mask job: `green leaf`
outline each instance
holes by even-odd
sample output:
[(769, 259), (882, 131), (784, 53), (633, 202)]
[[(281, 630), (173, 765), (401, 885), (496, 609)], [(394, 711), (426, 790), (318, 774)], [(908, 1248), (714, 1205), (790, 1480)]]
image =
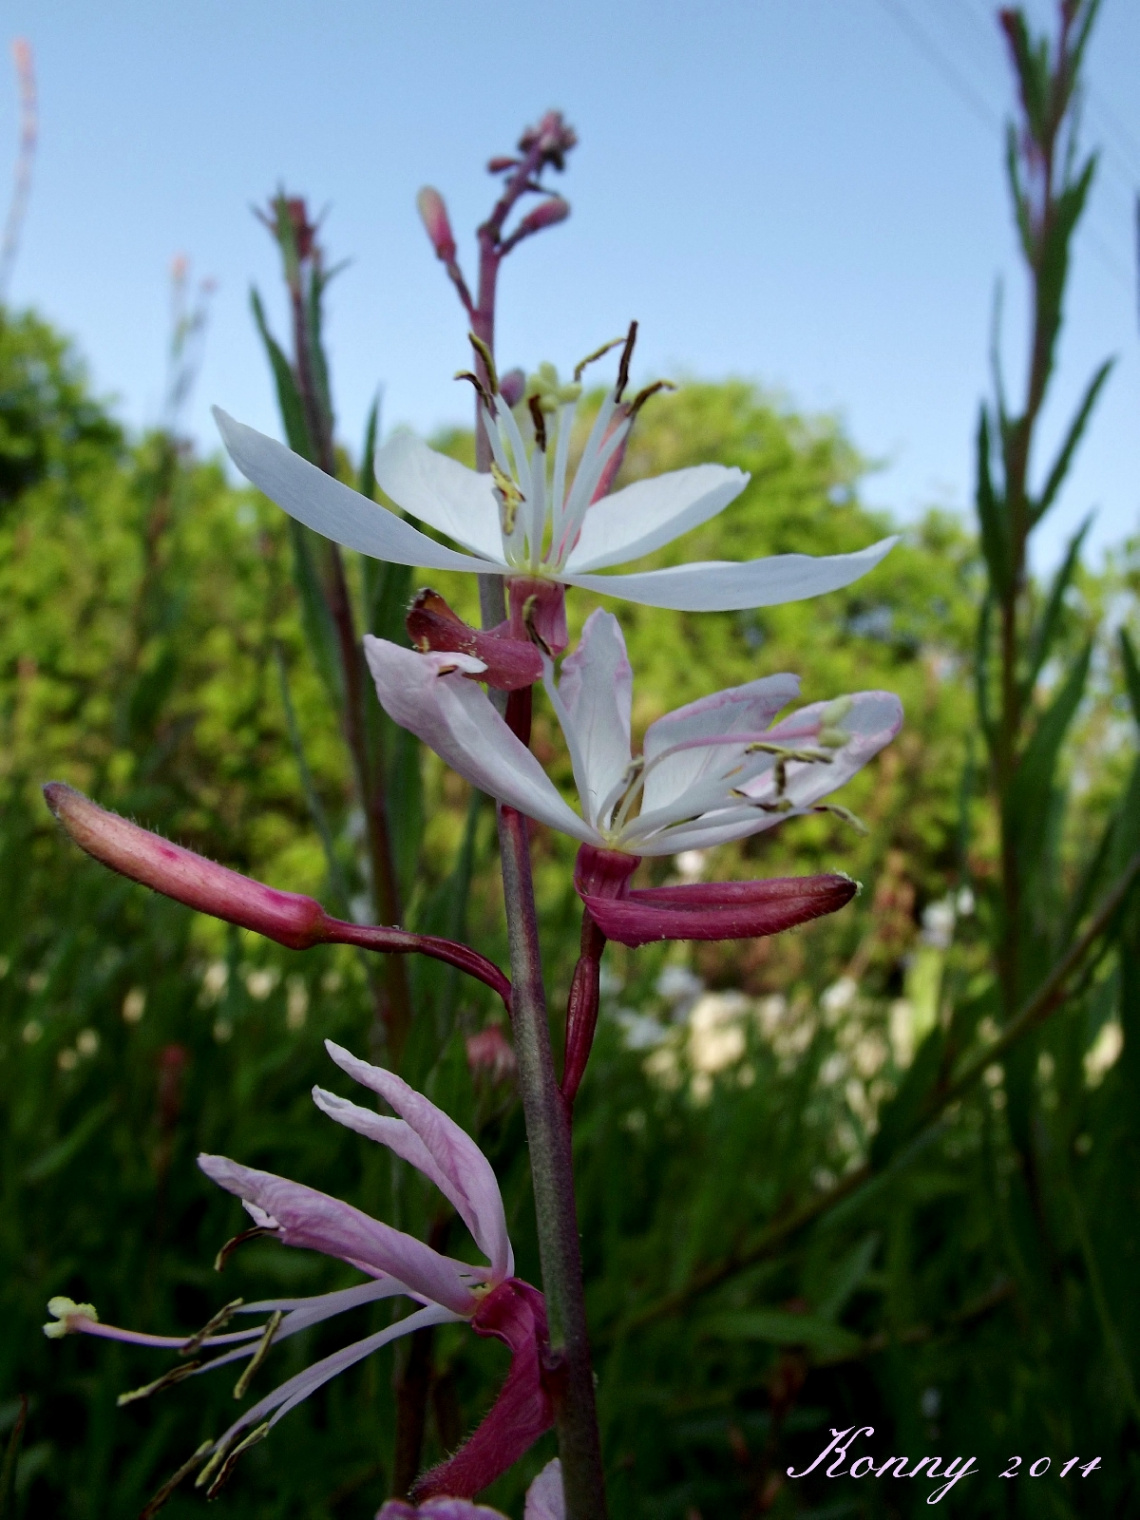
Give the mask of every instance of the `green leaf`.
[(832, 1322), (838, 1318), (851, 1296), (860, 1286), (871, 1269), (881, 1238), (878, 1232), (871, 1232), (842, 1259), (834, 1270), (826, 1289), (816, 1306), (819, 1319)]
[(293, 550), (293, 574), (301, 604), (302, 620), (308, 644), (331, 701), (338, 713), (343, 712), (345, 696), (339, 642), (318, 569), (319, 559), (328, 550), (326, 541), (290, 516), (288, 524)]
[(1122, 626), (1119, 632), (1121, 653), (1127, 691), (1134, 719), (1140, 726), (1140, 666), (1130, 636)]
[(26, 1424), (28, 1405), (27, 1395), (21, 1394), (19, 1400), (19, 1410), (8, 1441), (2, 1466), (0, 1470), (0, 1520), (15, 1520), (15, 1487), (19, 1453)]
[(1070, 541), (1065, 558), (1055, 575), (1046, 604), (1033, 632), (1027, 666), (1022, 683), (1022, 702), (1026, 702), (1031, 695), (1059, 630), (1065, 594), (1077, 569), (1081, 547), (1092, 522), (1091, 513)]
[(782, 1346), (804, 1346), (820, 1355), (838, 1357), (855, 1355), (863, 1344), (859, 1336), (817, 1316), (796, 1314), (778, 1310), (760, 1309), (727, 1312), (711, 1316), (700, 1324), (702, 1331), (712, 1337), (733, 1341), (757, 1341)]
[(1020, 834), (1038, 829), (1043, 821), (1053, 787), (1061, 746), (1081, 702), (1090, 669), (1092, 646), (1090, 642), (1075, 662), (1051, 703), (1039, 720), (1032, 737), (1022, 753), (1010, 791), (1004, 800), (1006, 814), (1011, 826)]
[(977, 434), (976, 455), (977, 476), (976, 491), (976, 505), (979, 521), (982, 547), (994, 589), (1000, 599), (1009, 591), (1011, 578), (1011, 551), (1005, 501), (995, 493), (991, 471), (991, 441), (988, 411), (983, 405), (980, 414)]
[(377, 392), (367, 416), (360, 466), (358, 490), (370, 500), (374, 500), (376, 495), (375, 456), (378, 440), (381, 394)]
[(270, 332), (259, 295), (255, 288), (251, 288), (250, 298), (254, 319), (267, 353), (273, 373), (285, 436), (290, 448), (311, 462), (316, 462), (312, 441), (309, 436), (303, 405), (292, 369), (284, 353)]
[(898, 1089), (880, 1111), (879, 1126), (871, 1147), (870, 1164), (876, 1170), (883, 1168), (920, 1127), (931, 1108), (935, 1090), (942, 1076), (945, 1045), (945, 1031), (937, 1025), (922, 1042)]
[(1032, 525), (1038, 523), (1052, 505), (1068, 472), (1073, 457), (1100, 393), (1115, 363), (1114, 358), (1105, 361), (1095, 373), (1078, 408), (1043, 489), (1031, 507), (1030, 519)]
[(27, 1183), (36, 1184), (64, 1169), (82, 1149), (111, 1114), (113, 1107), (112, 1100), (107, 1099), (91, 1109), (69, 1134), (30, 1164), (24, 1172), (24, 1179)]

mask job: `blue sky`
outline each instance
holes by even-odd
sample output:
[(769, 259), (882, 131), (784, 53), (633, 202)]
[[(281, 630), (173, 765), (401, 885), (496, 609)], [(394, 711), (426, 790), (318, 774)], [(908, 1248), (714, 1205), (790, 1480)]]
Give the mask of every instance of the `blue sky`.
[[(248, 209), (282, 184), (327, 207), (326, 244), (352, 262), (331, 291), (330, 340), (341, 435), (355, 448), (374, 388), (384, 386), (385, 422), (424, 429), (468, 416), (468, 395), (449, 378), (466, 359), (463, 318), (413, 212), (414, 192), (427, 181), (444, 191), (469, 265), (472, 228), (491, 202), (485, 159), (511, 148), (522, 126), (553, 104), (565, 111), (582, 138), (560, 186), (575, 208), (569, 222), (522, 248), (503, 273), (499, 349), (503, 363), (570, 362), (638, 317), (643, 337), (639, 377), (744, 375), (781, 390), (798, 408), (839, 412), (860, 449), (886, 466), (868, 482), (867, 496), (906, 517), (930, 502), (969, 505), (971, 433), (987, 377), (988, 328), (996, 279), (1005, 277), (1005, 349), (1012, 388), (1023, 371), (1024, 299), (1002, 179), (999, 127), (1011, 89), (991, 10), (980, 0), (726, 0), (711, 7), (666, 0), (548, 6), (381, 0), (111, 0), (14, 0), (3, 11), (8, 36), (26, 35), (36, 49), (42, 130), (35, 185), (11, 299), (36, 306), (79, 340), (98, 385), (133, 423), (154, 421), (161, 411), (170, 259), (179, 252), (219, 284), (190, 429), (212, 449), (211, 401), (266, 430), (277, 429), (268, 378), (247, 311), (251, 282), (283, 322), (273, 246)], [(1042, 534), (1041, 558), (1049, 561), (1090, 506), (1098, 508), (1096, 543), (1111, 544), (1140, 529), (1140, 366), (1132, 199), (1140, 184), (1140, 5), (1106, 0), (1090, 60), (1086, 139), (1106, 147), (1087, 230), (1081, 235), (1052, 423), (1059, 426), (1095, 363), (1111, 352), (1121, 359), (1069, 493)], [(15, 140), (14, 85), (0, 83), (0, 132)]]

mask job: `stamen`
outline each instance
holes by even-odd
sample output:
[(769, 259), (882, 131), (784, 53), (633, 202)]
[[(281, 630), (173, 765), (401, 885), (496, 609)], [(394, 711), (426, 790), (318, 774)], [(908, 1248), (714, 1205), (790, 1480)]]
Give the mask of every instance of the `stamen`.
[(473, 385), (483, 403), (488, 410), (493, 410), (493, 399), (477, 375), (471, 371), (459, 371), (452, 377), (456, 380), (467, 380)]
[[(582, 375), (587, 367), (615, 348), (624, 344), (628, 347), (630, 340), (628, 335), (611, 340), (589, 354), (576, 365), (574, 372), (574, 382), (580, 382)], [(636, 328), (636, 324), (632, 325)]]
[(276, 1309), (267, 1322), (261, 1340), (234, 1388), (233, 1395), (236, 1400), (243, 1398), (254, 1376), (264, 1362), (271, 1348), (271, 1344), (284, 1316), (283, 1311)]
[(156, 1492), (148, 1502), (139, 1516), (139, 1520), (153, 1520), (153, 1516), (164, 1506), (180, 1483), (196, 1468), (214, 1443), (207, 1439)]
[(245, 1300), (240, 1297), (223, 1306), (198, 1332), (188, 1339), (180, 1349), (178, 1354), (184, 1357), (193, 1355), (207, 1339), (224, 1327), (243, 1304)]
[[(268, 1433), (271, 1425), (269, 1420), (257, 1427), (225, 1457), (220, 1470), (208, 1489), (206, 1496), (208, 1500), (213, 1500), (230, 1477), (240, 1455), (264, 1439)], [(205, 1474), (203, 1473), (196, 1482), (196, 1486), (200, 1485)]]
[(509, 537), (514, 534), (518, 509), (525, 499), (519, 487), (502, 469), (494, 459), (491, 464), (491, 473), (494, 484), (501, 496), (501, 525), (504, 536)]
[(852, 812), (843, 806), (835, 804), (817, 804), (810, 807), (810, 812), (829, 814), (833, 815), (852, 827), (861, 835), (866, 835), (870, 832), (868, 826)]
[(643, 406), (653, 395), (663, 391), (676, 391), (678, 388), (676, 384), (670, 381), (662, 379), (655, 382), (641, 390), (630, 404), (628, 416), (631, 422)]
[(194, 1374), (203, 1365), (200, 1359), (171, 1368), (160, 1377), (147, 1385), (120, 1394), (116, 1399), (117, 1407), (122, 1407), (153, 1395), (177, 1384)]
[(785, 761), (798, 761), (804, 763), (832, 763), (833, 757), (819, 749), (807, 748), (798, 748), (769, 741), (753, 741), (746, 746), (745, 753), (765, 753), (780, 757)]
[(230, 1257), (238, 1247), (248, 1241), (263, 1237), (278, 1237), (278, 1230), (265, 1226), (254, 1226), (236, 1235), (226, 1242), (216, 1255), (214, 1266), (215, 1271), (221, 1272), (224, 1268)]
[(545, 453), (547, 446), (547, 437), (545, 416), (540, 399), (537, 395), (530, 395), (527, 403), (534, 425), (536, 445), (539, 450)]
[(615, 393), (615, 400), (620, 401), (625, 389), (628, 384), (630, 366), (638, 332), (638, 324), (635, 319), (631, 323), (626, 337), (619, 368)]
[(494, 358), (488, 345), (473, 332), (469, 332), (468, 336), (472, 346), (484, 364), (493, 394), (497, 394), (500, 388)]

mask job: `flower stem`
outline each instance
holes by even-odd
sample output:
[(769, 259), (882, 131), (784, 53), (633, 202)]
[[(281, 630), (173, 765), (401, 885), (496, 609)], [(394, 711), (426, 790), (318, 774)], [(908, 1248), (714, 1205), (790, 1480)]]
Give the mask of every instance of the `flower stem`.
[(560, 1365), (562, 1388), (556, 1418), (568, 1520), (603, 1520), (606, 1513), (603, 1471), (586, 1322), (572, 1164), (570, 1113), (556, 1082), (543, 983), (526, 819), (512, 808), (498, 807), (500, 849), (513, 981), (512, 1021), (528, 1141), (552, 1354)]

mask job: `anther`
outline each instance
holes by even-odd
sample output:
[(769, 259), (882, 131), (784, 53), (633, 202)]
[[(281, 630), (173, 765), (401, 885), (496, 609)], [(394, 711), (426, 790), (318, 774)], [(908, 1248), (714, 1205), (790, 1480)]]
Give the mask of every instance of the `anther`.
[(228, 1240), (217, 1253), (214, 1264), (215, 1271), (221, 1272), (235, 1250), (244, 1243), (251, 1240), (264, 1237), (274, 1237), (278, 1236), (278, 1230), (267, 1226), (254, 1226), (242, 1232)]
[(174, 1367), (157, 1379), (146, 1385), (120, 1394), (116, 1401), (118, 1407), (123, 1407), (129, 1404), (149, 1397), (169, 1387), (174, 1386), (195, 1373), (202, 1364), (199, 1359)]
[(534, 425), (536, 447), (545, 454), (547, 443), (546, 422), (540, 398), (536, 395), (530, 395), (528, 399), (528, 406)]
[(625, 340), (619, 368), (615, 393), (616, 400), (620, 401), (628, 384), (630, 367), (638, 330), (638, 324), (634, 319), (630, 324)]
[(631, 421), (635, 417), (642, 407), (654, 394), (664, 391), (676, 391), (678, 387), (673, 382), (663, 379), (657, 381), (641, 390), (629, 405), (629, 415)]
[(200, 1446), (156, 1492), (149, 1501), (139, 1516), (139, 1520), (153, 1520), (153, 1516), (164, 1506), (180, 1483), (199, 1465), (212, 1445), (212, 1441), (206, 1440)]
[(473, 332), (469, 332), (468, 336), (472, 346), (484, 364), (492, 392), (496, 394), (499, 390), (498, 376), (493, 356), (487, 343)]
[(233, 1392), (234, 1398), (238, 1400), (244, 1397), (254, 1376), (264, 1362), (271, 1348), (272, 1342), (284, 1316), (282, 1310), (276, 1310), (270, 1316), (266, 1323), (263, 1334), (249, 1362), (235, 1386)]
[(241, 1454), (264, 1439), (269, 1431), (271, 1422), (265, 1421), (252, 1432), (226, 1456), (220, 1470), (207, 1491), (207, 1500), (213, 1500), (229, 1478), (237, 1461)]
[(193, 1355), (209, 1337), (215, 1334), (225, 1326), (244, 1302), (243, 1298), (239, 1297), (224, 1306), (195, 1334), (187, 1340), (177, 1353), (183, 1357)]

